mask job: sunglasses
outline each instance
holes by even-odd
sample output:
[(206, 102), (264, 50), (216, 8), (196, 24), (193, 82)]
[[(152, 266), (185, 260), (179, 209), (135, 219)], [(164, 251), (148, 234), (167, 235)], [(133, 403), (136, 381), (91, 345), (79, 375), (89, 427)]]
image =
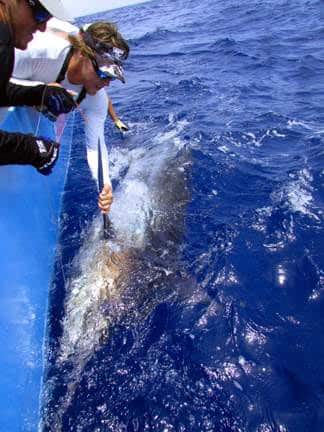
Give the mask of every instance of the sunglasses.
[(35, 20), (37, 24), (42, 24), (47, 22), (52, 16), (47, 10), (47, 9), (43, 7), (41, 3), (37, 0), (27, 0), (27, 2), (32, 11), (34, 20)]
[(107, 71), (105, 71), (101, 70), (96, 60), (95, 59), (91, 59), (92, 64), (97, 75), (101, 80), (108, 80), (106, 79), (115, 80), (116, 78), (116, 77), (112, 75)]

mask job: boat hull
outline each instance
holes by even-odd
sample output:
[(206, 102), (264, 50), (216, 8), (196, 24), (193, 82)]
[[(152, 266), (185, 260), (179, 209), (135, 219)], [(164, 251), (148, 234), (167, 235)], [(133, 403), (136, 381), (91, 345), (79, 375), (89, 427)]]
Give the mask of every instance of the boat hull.
[[(43, 369), (43, 349), (48, 297), (54, 265), (59, 225), (59, 219), (72, 137), (72, 119), (68, 123), (62, 136), (60, 157), (52, 175), (46, 177), (39, 174), (32, 166), (0, 166), (0, 186), (1, 190), (0, 215), (0, 271), (1, 275), (0, 286), (1, 297), (0, 320), (0, 344), (2, 351), (0, 358), (0, 431), (36, 431), (39, 423), (40, 398)], [(1, 126), (3, 130), (32, 133), (37, 130), (40, 135), (54, 138), (54, 126), (43, 117), (38, 128), (39, 114), (29, 108), (19, 108), (10, 111)]]

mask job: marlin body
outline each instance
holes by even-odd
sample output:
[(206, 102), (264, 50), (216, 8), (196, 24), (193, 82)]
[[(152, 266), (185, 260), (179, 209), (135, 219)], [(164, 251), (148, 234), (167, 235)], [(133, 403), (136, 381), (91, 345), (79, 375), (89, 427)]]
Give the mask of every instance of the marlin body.
[[(134, 278), (139, 270), (144, 271), (143, 266), (148, 266), (144, 274), (158, 271), (167, 275), (173, 270), (164, 267), (168, 264), (171, 251), (173, 263), (184, 228), (184, 208), (189, 196), (187, 186), (187, 168), (189, 164), (187, 150), (181, 150), (180, 154), (170, 156), (162, 160), (158, 159), (158, 168), (141, 159), (138, 165), (136, 161), (130, 166), (127, 174), (115, 196), (110, 216), (111, 223), (114, 228), (114, 238), (107, 242), (101, 240), (101, 221), (98, 219), (94, 222), (90, 236), (77, 257), (78, 277), (69, 281), (68, 294), (66, 301), (59, 361), (66, 361), (76, 355), (86, 358), (100, 342), (105, 335), (111, 323), (117, 319), (111, 315), (115, 306), (115, 313), (124, 313), (124, 307), (119, 303), (127, 287), (134, 282)], [(153, 154), (143, 156), (144, 159), (155, 159)], [(148, 168), (146, 172), (139, 168), (144, 166)], [(154, 277), (150, 273), (149, 278)]]
[[(169, 280), (178, 274), (180, 263), (181, 241), (184, 233), (185, 217), (185, 208), (189, 199), (188, 184), (188, 175), (191, 163), (189, 150), (184, 147), (178, 149), (172, 141), (164, 144), (163, 148), (156, 146), (146, 150), (134, 150), (125, 155), (115, 154), (116, 166), (119, 159), (127, 160), (115, 175), (120, 178), (120, 171), (126, 171), (114, 193), (114, 200), (109, 217), (115, 234), (109, 241), (102, 239), (102, 221), (100, 216), (94, 221), (89, 234), (75, 261), (75, 276), (68, 282), (62, 331), (57, 354), (55, 368), (59, 371), (69, 371), (65, 377), (66, 389), (58, 404), (56, 412), (45, 407), (44, 414), (44, 430), (61, 430), (61, 420), (72, 399), (86, 363), (92, 355), (109, 338), (109, 329), (121, 318), (133, 313), (141, 304), (141, 314), (147, 315), (156, 305), (154, 290), (164, 290), (166, 296), (172, 293), (173, 285)], [(50, 401), (53, 384), (47, 383), (49, 389), (44, 397)]]

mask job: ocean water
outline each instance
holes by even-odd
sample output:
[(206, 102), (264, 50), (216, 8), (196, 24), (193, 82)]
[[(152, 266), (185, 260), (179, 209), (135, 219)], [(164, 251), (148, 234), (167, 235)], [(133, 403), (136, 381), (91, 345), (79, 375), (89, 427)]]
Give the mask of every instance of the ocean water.
[(131, 54), (125, 66), (127, 84), (112, 83), (108, 90), (118, 112), (132, 129), (122, 137), (108, 120), (106, 132), (115, 197), (111, 217), (114, 233), (108, 242), (102, 239), (101, 218), (96, 209), (96, 187), (86, 166), (82, 118), (77, 116), (69, 174), (65, 192), (56, 272), (51, 292), (43, 408), (43, 430), (53, 431), (266, 432), (322, 432), (324, 428), (324, 274), (323, 269), (324, 51), (320, 1), (225, 1), (160, 0), (79, 19), (79, 23), (102, 19), (114, 20), (130, 42)]

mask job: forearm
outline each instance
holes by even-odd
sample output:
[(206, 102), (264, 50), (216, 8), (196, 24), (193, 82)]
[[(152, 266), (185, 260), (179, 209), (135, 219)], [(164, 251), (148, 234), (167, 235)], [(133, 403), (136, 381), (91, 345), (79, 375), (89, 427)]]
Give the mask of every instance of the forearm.
[(118, 120), (118, 117), (114, 109), (111, 99), (109, 99), (108, 112), (108, 113), (114, 123), (115, 122)]
[(34, 106), (41, 105), (43, 93), (46, 87), (45, 85), (29, 86), (24, 86), (11, 83), (8, 83), (5, 89), (0, 96), (0, 106), (21, 106), (19, 105)]
[(13, 164), (33, 164), (35, 157), (35, 152), (33, 147), (35, 139), (32, 135), (29, 135), (17, 133), (11, 133), (0, 131), (0, 165)]
[(108, 150), (105, 142), (103, 138), (103, 141), (101, 147), (102, 164), (103, 176), (103, 181), (105, 185), (110, 185), (111, 187), (111, 182), (109, 168), (109, 161)]
[(122, 132), (126, 132), (129, 131), (129, 127), (119, 118), (115, 110), (111, 101), (111, 99), (109, 99), (108, 112), (109, 115), (117, 128), (118, 129)]
[[(93, 178), (96, 180), (97, 184), (99, 183), (98, 174), (98, 150), (96, 149), (91, 148), (87, 148), (87, 159), (90, 170)], [(105, 143), (101, 146), (102, 167), (103, 181), (103, 183), (107, 185), (111, 185), (111, 182), (109, 174), (109, 169), (108, 152)]]

